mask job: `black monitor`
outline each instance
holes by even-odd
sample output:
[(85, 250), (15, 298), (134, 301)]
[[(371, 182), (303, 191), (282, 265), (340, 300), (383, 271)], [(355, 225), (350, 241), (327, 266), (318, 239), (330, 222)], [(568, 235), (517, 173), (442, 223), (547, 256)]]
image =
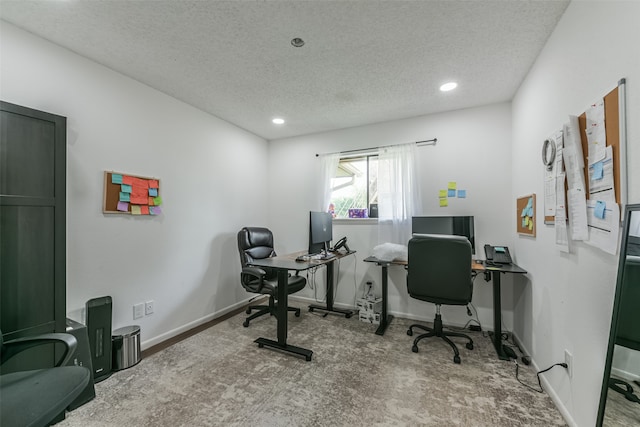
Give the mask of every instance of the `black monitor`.
[(309, 241), (309, 247), (308, 254), (317, 254), (323, 251), (326, 254), (330, 246), (330, 242), (332, 241), (332, 215), (327, 212), (317, 212), (311, 211), (310, 214)]
[(420, 216), (418, 217), (412, 217), (412, 233), (417, 234), (440, 234), (464, 236), (471, 242), (472, 253), (475, 254), (474, 216)]

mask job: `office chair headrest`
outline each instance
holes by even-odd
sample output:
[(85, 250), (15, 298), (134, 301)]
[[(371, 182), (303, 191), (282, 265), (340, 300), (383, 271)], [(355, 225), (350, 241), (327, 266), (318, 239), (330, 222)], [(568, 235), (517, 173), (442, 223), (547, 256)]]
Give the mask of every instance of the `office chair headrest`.
[(273, 234), (269, 229), (261, 227), (244, 227), (240, 232), (238, 238), (239, 243), (243, 249), (247, 249), (257, 247), (266, 247), (273, 248), (274, 245), (273, 240)]

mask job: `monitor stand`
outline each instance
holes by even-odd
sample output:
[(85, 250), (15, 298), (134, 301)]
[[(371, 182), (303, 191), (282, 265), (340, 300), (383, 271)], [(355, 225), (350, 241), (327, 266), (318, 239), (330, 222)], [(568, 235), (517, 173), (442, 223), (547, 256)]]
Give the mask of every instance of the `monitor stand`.
[(318, 259), (325, 260), (331, 259), (335, 258), (335, 254), (329, 252), (328, 247), (328, 243), (326, 242), (324, 242), (324, 247), (322, 251), (321, 250), (320, 258)]

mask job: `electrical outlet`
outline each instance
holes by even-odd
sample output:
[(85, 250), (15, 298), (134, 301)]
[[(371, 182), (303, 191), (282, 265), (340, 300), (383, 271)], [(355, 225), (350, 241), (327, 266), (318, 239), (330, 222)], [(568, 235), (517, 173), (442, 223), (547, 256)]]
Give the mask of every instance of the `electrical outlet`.
[(145, 309), (145, 315), (149, 315), (154, 313), (154, 302), (152, 299), (151, 301), (147, 301), (144, 305)]
[(143, 317), (144, 315), (145, 306), (144, 303), (138, 303), (140, 304), (135, 304), (133, 307), (133, 320), (138, 319)]
[(567, 350), (565, 348), (564, 352), (564, 356), (565, 362), (567, 365), (567, 370), (570, 378), (572, 378), (573, 364), (573, 357), (571, 353)]

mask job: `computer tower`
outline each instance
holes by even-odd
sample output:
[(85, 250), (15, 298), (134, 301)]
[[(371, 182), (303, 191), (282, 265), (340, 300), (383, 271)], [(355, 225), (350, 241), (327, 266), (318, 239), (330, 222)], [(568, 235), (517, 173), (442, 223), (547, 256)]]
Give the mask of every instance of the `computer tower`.
[(66, 321), (66, 333), (73, 335), (76, 339), (78, 344), (74, 354), (68, 364), (70, 366), (74, 365), (87, 367), (91, 372), (91, 379), (81, 394), (69, 405), (68, 410), (76, 409), (94, 398), (96, 394), (95, 395), (94, 379), (91, 354), (87, 330), (86, 326), (67, 318)]
[(89, 300), (86, 304), (86, 320), (91, 356), (93, 370), (94, 382), (99, 382), (107, 378), (111, 375), (112, 357), (111, 340), (112, 326), (112, 300), (110, 296), (106, 296)]

